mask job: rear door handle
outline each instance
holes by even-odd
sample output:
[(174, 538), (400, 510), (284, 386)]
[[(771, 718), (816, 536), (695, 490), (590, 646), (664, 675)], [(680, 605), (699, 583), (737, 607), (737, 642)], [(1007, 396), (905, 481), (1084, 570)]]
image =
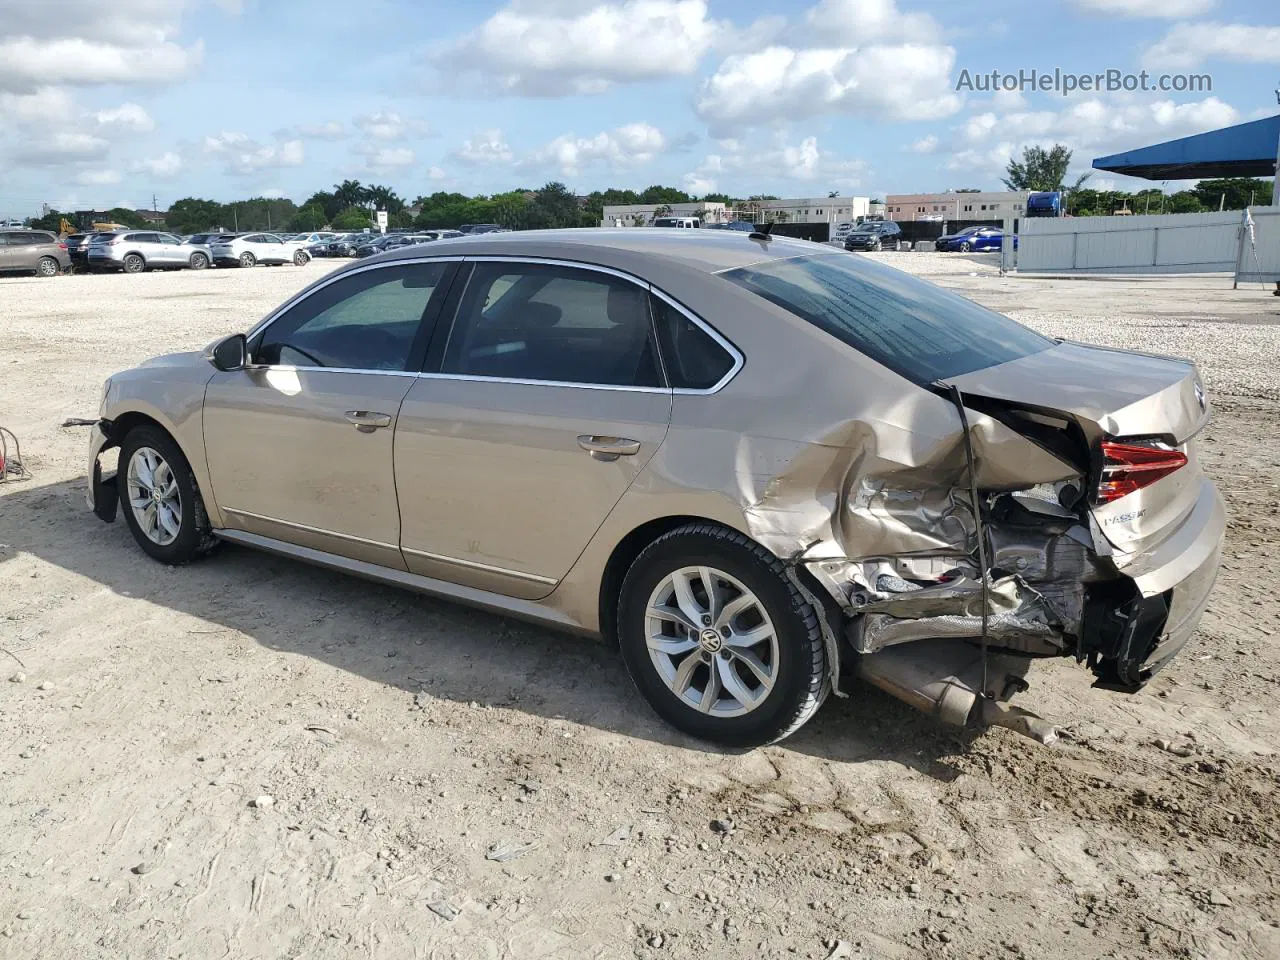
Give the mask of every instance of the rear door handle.
[(388, 414), (369, 411), (356, 410), (345, 412), (344, 417), (347, 422), (357, 427), (360, 432), (371, 432), (378, 428), (388, 427), (392, 421), (392, 417)]
[(578, 445), (584, 450), (589, 452), (593, 459), (608, 462), (614, 461), (620, 456), (629, 456), (634, 455), (640, 450), (640, 442), (626, 438), (605, 436), (587, 435), (579, 435), (577, 439)]

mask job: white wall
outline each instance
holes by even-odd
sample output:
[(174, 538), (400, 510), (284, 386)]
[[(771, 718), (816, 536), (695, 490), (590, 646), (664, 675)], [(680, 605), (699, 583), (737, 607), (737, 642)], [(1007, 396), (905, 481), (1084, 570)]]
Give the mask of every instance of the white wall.
[(1024, 218), (1019, 222), (1017, 264), (1019, 272), (1088, 273), (1199, 273), (1232, 272), (1236, 269), (1242, 213), (1237, 211), (1168, 215), (1054, 218)]

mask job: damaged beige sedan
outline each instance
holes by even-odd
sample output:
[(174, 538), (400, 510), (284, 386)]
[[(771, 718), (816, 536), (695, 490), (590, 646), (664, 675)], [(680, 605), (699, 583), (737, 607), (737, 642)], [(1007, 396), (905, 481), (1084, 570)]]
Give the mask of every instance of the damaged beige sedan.
[[(616, 642), (638, 689), (661, 717), (694, 737), (740, 746), (774, 742), (804, 725), (831, 691), (856, 697), (859, 677), (952, 724), (1000, 723), (1046, 739), (1049, 728), (1008, 704), (1035, 658), (1068, 657), (1088, 666), (1104, 689), (1133, 692), (1175, 655), (1195, 630), (1216, 574), (1225, 518), (1221, 499), (1198, 465), (1194, 438), (1210, 414), (1195, 367), (1183, 361), (1053, 340), (919, 279), (848, 253), (759, 233), (628, 229), (510, 233), (438, 242), (370, 258), (322, 278), (254, 326), (199, 353), (161, 357), (108, 380), (90, 453), (90, 506), (106, 521), (121, 512), (142, 550), (166, 564), (191, 562), (224, 540)], [(104, 471), (99, 455), (119, 446), (119, 470)]]

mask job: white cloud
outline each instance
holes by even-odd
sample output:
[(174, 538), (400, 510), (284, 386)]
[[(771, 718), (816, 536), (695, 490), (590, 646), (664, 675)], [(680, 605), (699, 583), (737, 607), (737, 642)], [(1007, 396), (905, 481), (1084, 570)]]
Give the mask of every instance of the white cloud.
[(912, 152), (922, 154), (931, 154), (936, 152), (939, 144), (939, 138), (935, 135), (930, 134), (912, 143), (909, 149)]
[(1082, 10), (1111, 15), (1173, 19), (1198, 15), (1205, 12), (1214, 6), (1216, 0), (1075, 0), (1075, 5)]
[(475, 165), (510, 164), (515, 156), (510, 146), (506, 143), (499, 128), (483, 131), (464, 141), (460, 148), (453, 153), (454, 157), (461, 162)]
[(406, 148), (386, 147), (377, 148), (367, 152), (366, 159), (366, 164), (369, 169), (375, 172), (382, 173), (405, 169), (413, 166), (416, 162), (416, 156), (413, 150)]
[(737, 188), (752, 192), (759, 189), (762, 184), (780, 189), (805, 190), (820, 182), (824, 190), (832, 186), (850, 188), (860, 186), (869, 168), (864, 160), (852, 158), (842, 158), (820, 148), (816, 136), (803, 138), (798, 144), (789, 144), (779, 139), (772, 147), (756, 144), (747, 149), (732, 141), (734, 151), (707, 155), (695, 170), (684, 176), (687, 192), (698, 194), (714, 192), (728, 180)]
[(270, 145), (263, 145), (253, 140), (244, 133), (225, 131), (215, 136), (206, 136), (204, 140), (205, 151), (224, 156), (226, 171), (231, 174), (248, 176), (272, 169), (301, 166), (305, 160), (305, 152), (302, 140), (298, 139), (281, 141)]
[(427, 170), (427, 175), (430, 180), (437, 181), (447, 179), (447, 172), (438, 166), (432, 166)]
[(88, 169), (80, 172), (76, 177), (76, 182), (83, 185), (93, 185), (98, 186), (115, 184), (120, 182), (121, 176), (118, 171), (111, 169)]
[(260, 191), (260, 195), (266, 199), (283, 199), (286, 195), (285, 191), (278, 188), (269, 188)]
[(114, 109), (98, 111), (92, 115), (100, 127), (135, 133), (142, 132), (148, 132), (154, 128), (154, 123), (152, 119), (142, 107), (133, 103), (126, 103)]
[(1000, 115), (989, 111), (971, 116), (957, 129), (954, 141), (948, 144), (947, 169), (971, 169), (993, 173), (1003, 170), (1009, 158), (1020, 154), (1023, 147), (1034, 144), (1048, 146), (1059, 141), (1076, 152), (1076, 166), (1087, 168), (1093, 156), (1152, 142), (1187, 136), (1233, 123), (1240, 118), (1235, 108), (1213, 96), (1199, 101), (1179, 103), (1169, 100), (1155, 101), (1093, 98), (1072, 103), (1062, 110), (1024, 111)]
[(703, 82), (695, 99), (695, 112), (715, 130), (801, 119), (825, 113), (862, 113), (885, 121), (935, 119), (959, 111), (962, 102), (952, 89), (951, 73), (956, 54), (952, 47), (926, 44), (872, 45), (864, 47), (795, 49), (781, 46), (729, 57)]
[(47, 85), (84, 85), (154, 83), (173, 80), (185, 74), (202, 60), (203, 49), (199, 42), (187, 49), (163, 40), (144, 47), (126, 48), (72, 37), (40, 40), (25, 36), (0, 37), (0, 88), (26, 92)]
[(183, 169), (183, 161), (177, 153), (171, 151), (152, 158), (146, 158), (139, 161), (132, 167), (136, 171), (146, 173), (158, 178), (170, 178), (175, 176)]
[(588, 3), (571, 0), (514, 0), (434, 58), (443, 76), (464, 77), (468, 90), (481, 83), (491, 93), (531, 96), (601, 93), (616, 84), (693, 74), (702, 55), (727, 27), (709, 19), (706, 0), (621, 0)]
[(1254, 26), (1210, 22), (1178, 23), (1161, 39), (1144, 51), (1141, 61), (1145, 67), (1159, 69), (1181, 69), (1193, 67), (1208, 60), (1219, 59), (1249, 63), (1280, 63), (1280, 26)]
[(13, 154), (20, 162), (41, 163), (56, 163), (100, 157), (109, 149), (109, 142), (103, 138), (86, 133), (69, 131), (60, 131), (38, 139), (31, 139), (19, 144)]
[(577, 175), (586, 164), (605, 164), (614, 169), (652, 161), (655, 156), (667, 150), (670, 144), (660, 130), (646, 123), (633, 123), (587, 138), (578, 138), (570, 134), (555, 139), (536, 151), (522, 163), (526, 166), (537, 167), (553, 165), (567, 175)]
[(824, 46), (856, 46), (874, 42), (929, 42), (938, 40), (941, 35), (941, 28), (931, 16), (921, 13), (904, 13), (898, 10), (895, 0), (822, 0), (806, 13), (804, 34), (808, 37), (819, 36)]
[(366, 135), (377, 139), (390, 140), (402, 139), (410, 135), (421, 136), (426, 133), (426, 125), (418, 121), (402, 117), (399, 113), (388, 111), (379, 111), (357, 116), (352, 123)]

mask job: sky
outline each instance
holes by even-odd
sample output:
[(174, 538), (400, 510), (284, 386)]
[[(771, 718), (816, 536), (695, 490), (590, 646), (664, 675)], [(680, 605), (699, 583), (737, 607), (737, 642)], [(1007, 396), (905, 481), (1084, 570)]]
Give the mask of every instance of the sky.
[[(662, 183), (702, 193), (869, 196), (963, 188), (998, 189), (1007, 159), (1029, 144), (1065, 143), (1074, 151), (1073, 174), (1084, 172), (1096, 156), (1274, 114), (1280, 82), (1280, 3), (1243, 0), (455, 0), (58, 0), (58, 16), (32, 0), (0, 0), (0, 217), (34, 215), (44, 203), (60, 209), (160, 208), (188, 195), (222, 201), (258, 196), (306, 197), (347, 177), (390, 186), (407, 199), (441, 190), (488, 194), (560, 179), (576, 192)], [(1149, 83), (1207, 73), (1212, 88), (1183, 91), (989, 90), (979, 76), (1054, 72), (1149, 74)], [(1103, 174), (1090, 181), (1097, 188), (1140, 189), (1151, 184)]]

